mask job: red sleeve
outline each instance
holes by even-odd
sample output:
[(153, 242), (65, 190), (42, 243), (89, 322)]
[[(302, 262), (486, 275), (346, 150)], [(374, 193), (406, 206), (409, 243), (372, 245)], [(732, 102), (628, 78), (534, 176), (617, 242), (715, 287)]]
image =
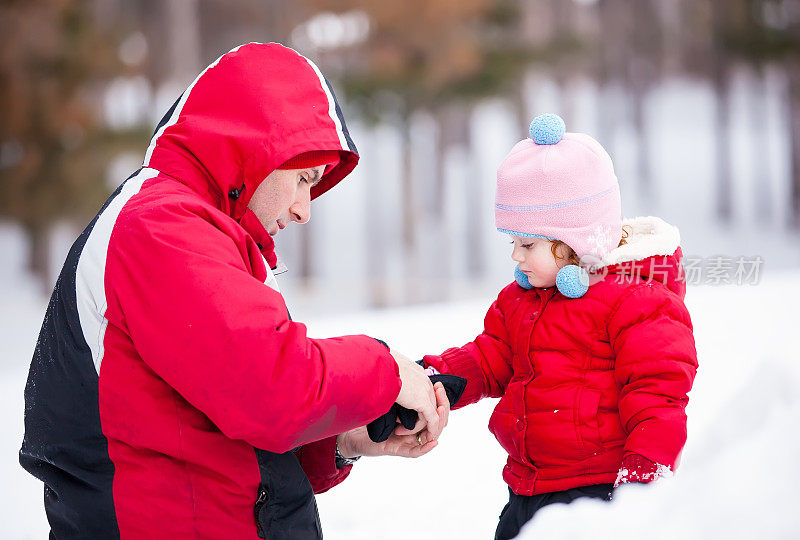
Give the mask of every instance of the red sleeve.
[(697, 367), (697, 358), (689, 313), (683, 303), (677, 296), (651, 284), (644, 284), (630, 291), (612, 315), (609, 326), (610, 340), (616, 354), (615, 377), (620, 387), (619, 410), (623, 427), (628, 434), (624, 452), (638, 454), (653, 462), (673, 468), (686, 440), (686, 417), (685, 410)]
[(244, 440), (261, 449), (281, 453), (301, 445), (338, 434), (370, 422), (390, 408), (401, 388), (397, 365), (387, 349), (375, 339), (361, 335), (322, 339), (308, 338), (305, 325), (290, 321), (283, 297), (250, 274), (248, 248), (244, 241), (238, 243), (222, 230), (224, 224), (212, 224), (188, 207), (174, 204), (118, 221), (109, 246), (106, 285), (123, 316), (120, 325), (128, 331), (143, 362), (194, 406), (208, 416), (227, 437)]
[(429, 355), (424, 357), (425, 364), (432, 366), (441, 372), (458, 375), (467, 379), (467, 385), (461, 398), (455, 408), (459, 408), (477, 401), (485, 397), (501, 397), (513, 374), (511, 362), (512, 355), (508, 333), (506, 328), (504, 315), (501, 309), (501, 294), (489, 309), (484, 319), (484, 331), (473, 341), (459, 348), (451, 348), (439, 355)]
[(351, 472), (352, 464), (340, 469), (336, 468), (335, 459), (336, 435), (301, 447), (296, 454), (303, 469), (310, 481), (315, 493), (323, 493), (342, 482)]

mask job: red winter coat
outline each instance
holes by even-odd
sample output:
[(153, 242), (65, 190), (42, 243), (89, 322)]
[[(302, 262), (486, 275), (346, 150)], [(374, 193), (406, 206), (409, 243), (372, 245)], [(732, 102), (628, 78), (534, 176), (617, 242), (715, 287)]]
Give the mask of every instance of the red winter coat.
[[(120, 186), (71, 249), (50, 303), (31, 367), (26, 394), (26, 431), (20, 458), (23, 466), (45, 482), (45, 504), (53, 532), (57, 538), (257, 538), (257, 518), (267, 526), (279, 517), (270, 501), (294, 497), (308, 481), (318, 493), (342, 481), (350, 469), (337, 470), (334, 463), (334, 436), (375, 419), (390, 408), (401, 388), (396, 363), (385, 347), (368, 336), (309, 339), (304, 325), (290, 320), (282, 295), (264, 283), (274, 279), (268, 267), (276, 263), (272, 240), (247, 205), (257, 186), (271, 171), (291, 157), (310, 150), (340, 150), (341, 160), (311, 192), (315, 198), (350, 173), (359, 160), (329, 85), (310, 60), (277, 44), (247, 44), (223, 56), (196, 79), (162, 120), (147, 151), (142, 169)], [(316, 511), (311, 494), (303, 502), (309, 532), (313, 534)], [(259, 457), (293, 451), (297, 451), (270, 462)], [(262, 533), (282, 537), (281, 530)]]
[(509, 455), (502, 477), (517, 495), (531, 495), (602, 483), (614, 483), (624, 454), (638, 454), (673, 469), (686, 439), (686, 407), (697, 364), (690, 316), (683, 302), (685, 287), (677, 230), (656, 218), (637, 218), (629, 245), (616, 249), (608, 258), (622, 262), (606, 267), (608, 275), (579, 299), (569, 299), (552, 288), (525, 290), (514, 282), (502, 290), (485, 317), (485, 331), (466, 346), (449, 349), (439, 356), (425, 356), (425, 362), (443, 372), (456, 374), (469, 379), (459, 407), (486, 397), (501, 397), (488, 426)]

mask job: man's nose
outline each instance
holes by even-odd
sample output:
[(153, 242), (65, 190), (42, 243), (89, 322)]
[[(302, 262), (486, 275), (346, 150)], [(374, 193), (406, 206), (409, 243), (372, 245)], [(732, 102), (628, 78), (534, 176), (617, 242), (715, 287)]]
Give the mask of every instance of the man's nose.
[(289, 209), (290, 211), (291, 218), (294, 222), (301, 223), (307, 223), (310, 219), (310, 188), (303, 189), (299, 189), (295, 200)]

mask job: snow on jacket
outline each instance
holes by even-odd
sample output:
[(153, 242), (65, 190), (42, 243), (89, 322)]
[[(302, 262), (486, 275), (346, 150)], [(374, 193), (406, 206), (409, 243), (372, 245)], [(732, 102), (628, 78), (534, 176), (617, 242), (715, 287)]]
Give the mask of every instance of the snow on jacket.
[(615, 249), (604, 260), (605, 278), (591, 285), (585, 296), (574, 300), (561, 295), (555, 287), (524, 289), (514, 282), (503, 289), (485, 317), (485, 331), (471, 343), (423, 360), (440, 371), (457, 374), (469, 379), (459, 407), (486, 397), (501, 397), (488, 426), (509, 455), (502, 477), (516, 494), (527, 495), (558, 491), (580, 486), (615, 482), (624, 454), (636, 454), (673, 469), (686, 439), (686, 406), (697, 366), (691, 320), (683, 301), (686, 292), (677, 229), (656, 218), (639, 218), (625, 222), (633, 228), (628, 244)]
[(296, 512), (303, 537), (319, 536), (318, 516), (311, 491), (322, 492), (344, 479), (350, 469), (337, 470), (334, 460), (335, 435), (373, 420), (390, 408), (401, 388), (396, 364), (383, 344), (364, 335), (311, 340), (304, 325), (291, 321), (282, 295), (268, 285), (276, 259), (273, 242), (247, 204), (259, 183), (277, 166), (299, 153), (314, 150), (340, 150), (341, 160), (311, 191), (316, 198), (350, 173), (359, 159), (329, 85), (313, 63), (290, 49), (274, 44), (247, 44), (224, 55), (200, 74), (164, 117), (154, 135), (141, 168), (118, 188), (72, 246), (52, 296), (31, 365), (26, 391), (25, 435), (20, 455), (21, 465), (45, 483), (45, 507), (55, 538), (246, 538), (291, 536), (281, 529), (282, 511)]

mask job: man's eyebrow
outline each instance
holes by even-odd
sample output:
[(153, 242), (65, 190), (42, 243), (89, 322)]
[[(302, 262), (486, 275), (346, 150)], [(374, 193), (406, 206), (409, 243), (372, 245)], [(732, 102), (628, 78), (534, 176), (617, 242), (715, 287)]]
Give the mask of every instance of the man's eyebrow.
[(311, 180), (311, 185), (312, 187), (316, 185), (320, 180), (321, 176), (318, 169), (314, 170), (313, 169), (313, 174)]

